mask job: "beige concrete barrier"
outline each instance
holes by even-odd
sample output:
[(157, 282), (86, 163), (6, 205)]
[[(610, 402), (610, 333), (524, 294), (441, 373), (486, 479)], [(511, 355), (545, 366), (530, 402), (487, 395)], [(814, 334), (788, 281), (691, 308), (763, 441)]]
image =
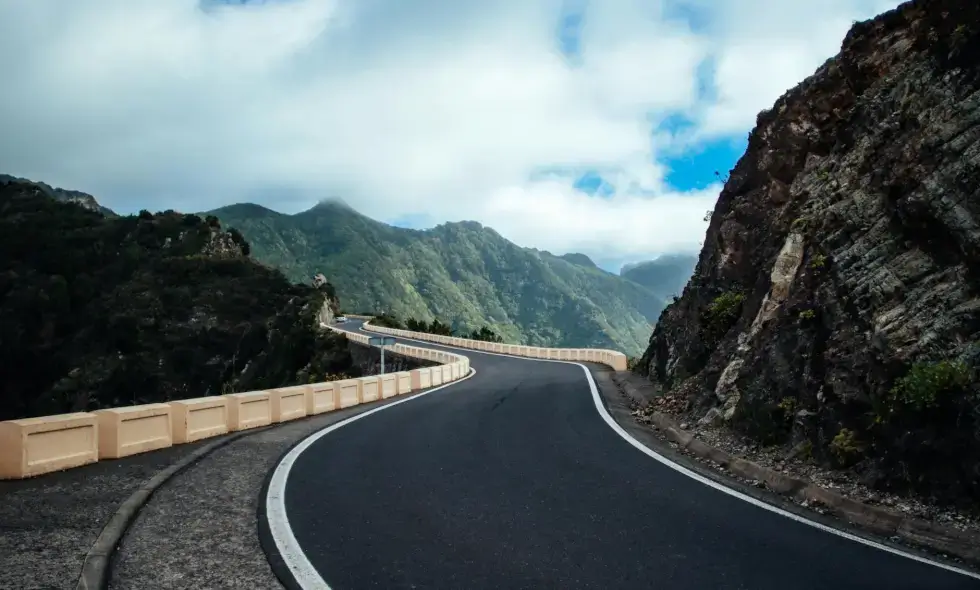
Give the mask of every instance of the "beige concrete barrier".
[(99, 448), (98, 417), (91, 413), (73, 413), (31, 418), (0, 422), (0, 479), (19, 479), (93, 463), (99, 459)]
[(358, 378), (362, 385), (361, 403), (371, 402), (380, 399), (380, 380), (378, 376), (367, 376)]
[(361, 402), (362, 392), (362, 382), (357, 379), (338, 380), (335, 385), (338, 389), (338, 395), (340, 403), (339, 408), (346, 408), (357, 404)]
[(412, 384), (411, 373), (408, 371), (405, 371), (396, 373), (397, 393), (399, 395), (409, 393), (412, 391)]
[(336, 382), (322, 382), (309, 385), (310, 393), (307, 399), (307, 415), (315, 415), (335, 410), (340, 408), (339, 397), (339, 389)]
[(98, 418), (99, 459), (120, 458), (139, 453), (170, 447), (173, 443), (170, 404), (157, 403), (127, 407), (104, 409), (93, 412)]
[[(597, 362), (605, 364), (618, 371), (626, 370), (627, 364), (627, 357), (622, 353), (614, 351), (589, 349), (564, 349), (511, 345), (478, 341), (455, 337), (448, 337), (403, 330), (394, 330), (370, 325), (367, 321), (364, 326), (366, 330), (383, 333), (391, 334), (414, 339), (441, 343), (462, 348), (522, 356), (529, 358), (537, 358), (553, 360), (562, 360), (574, 362)], [(423, 356), (417, 358), (427, 358), (436, 360), (441, 363), (448, 363), (453, 361), (447, 361), (438, 357), (427, 357)], [(467, 363), (464, 373), (470, 369)]]
[(411, 378), (411, 386), (413, 391), (415, 391), (428, 388), (432, 386), (431, 377), (431, 368), (421, 368), (419, 369), (415, 369), (410, 372)]
[(381, 398), (384, 399), (398, 395), (398, 389), (397, 378), (395, 374), (387, 374), (382, 376), (379, 378), (380, 384), (380, 388)]
[(430, 375), (431, 383), (433, 387), (442, 385), (443, 383), (441, 367), (437, 366), (435, 367), (431, 367)]
[(270, 395), (269, 391), (253, 391), (224, 395), (228, 400), (228, 429), (233, 432), (270, 425), (272, 421), (272, 411)]
[(182, 444), (228, 433), (228, 399), (223, 396), (210, 396), (170, 402), (172, 435), (173, 444)]
[(448, 383), (453, 381), (452, 367), (447, 364), (441, 366), (441, 375), (443, 383)]
[(279, 423), (307, 417), (308, 400), (310, 390), (308, 385), (296, 386), (269, 390), (271, 405), (271, 419), (273, 423)]

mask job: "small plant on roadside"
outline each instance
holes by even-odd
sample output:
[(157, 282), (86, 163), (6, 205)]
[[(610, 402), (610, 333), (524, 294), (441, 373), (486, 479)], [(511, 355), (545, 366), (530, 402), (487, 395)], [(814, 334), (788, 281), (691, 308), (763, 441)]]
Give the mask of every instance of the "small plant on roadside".
[(827, 257), (822, 254), (815, 254), (811, 260), (810, 265), (809, 265), (811, 269), (822, 269), (826, 267), (827, 261)]
[(806, 321), (814, 319), (816, 315), (814, 309), (807, 309), (799, 312), (799, 318)]
[(863, 452), (863, 447), (858, 440), (854, 431), (847, 428), (842, 428), (833, 439), (830, 444), (830, 449), (841, 463), (848, 463)]

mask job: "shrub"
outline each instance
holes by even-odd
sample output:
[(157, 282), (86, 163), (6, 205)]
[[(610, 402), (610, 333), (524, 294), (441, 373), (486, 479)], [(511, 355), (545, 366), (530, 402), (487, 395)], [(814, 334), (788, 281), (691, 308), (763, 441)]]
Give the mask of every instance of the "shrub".
[(968, 385), (970, 380), (969, 369), (961, 362), (941, 361), (933, 363), (915, 363), (907, 374), (896, 381), (890, 392), (892, 402), (918, 410), (935, 407), (943, 401), (943, 397)]
[(498, 343), (502, 343), (503, 339), (491, 329), (485, 326), (473, 331), (467, 336), (468, 339)]
[(821, 269), (825, 267), (827, 262), (826, 256), (822, 254), (815, 254), (811, 260), (810, 265), (809, 265), (811, 269)]
[(841, 463), (848, 463), (863, 452), (863, 447), (857, 439), (855, 432), (847, 428), (842, 428), (834, 438), (830, 444), (830, 449)]
[(707, 312), (707, 318), (709, 325), (718, 330), (727, 329), (738, 316), (741, 310), (741, 306), (744, 301), (745, 297), (741, 292), (735, 291), (728, 291), (718, 296), (709, 304)]
[(799, 318), (803, 320), (812, 320), (815, 316), (815, 311), (812, 309), (807, 309), (799, 312)]
[(784, 415), (788, 418), (792, 418), (795, 412), (796, 406), (796, 399), (792, 397), (787, 397), (782, 398), (778, 405), (779, 409), (783, 411)]

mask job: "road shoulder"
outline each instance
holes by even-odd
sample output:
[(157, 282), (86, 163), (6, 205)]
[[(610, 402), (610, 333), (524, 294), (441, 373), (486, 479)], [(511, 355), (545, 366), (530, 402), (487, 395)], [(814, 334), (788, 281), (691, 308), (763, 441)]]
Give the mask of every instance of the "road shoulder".
[(311, 434), (355, 415), (423, 393), (417, 392), (279, 425), (236, 440), (206, 456), (164, 484), (140, 511), (113, 556), (109, 589), (117, 590), (143, 588), (282, 588), (260, 544), (257, 526), (261, 492), (269, 473), (288, 450)]

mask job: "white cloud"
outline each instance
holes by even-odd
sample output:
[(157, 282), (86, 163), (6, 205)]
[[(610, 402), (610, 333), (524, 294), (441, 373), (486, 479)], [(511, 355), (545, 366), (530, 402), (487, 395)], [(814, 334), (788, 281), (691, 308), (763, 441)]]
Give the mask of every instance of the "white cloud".
[[(447, 0), (272, 0), (260, 4), (202, 9), (197, 0), (94, 0), (87, 2), (0, 0), (0, 69), (5, 72), (5, 91), (0, 94), (0, 171), (94, 193), (108, 206), (127, 212), (142, 208), (199, 211), (242, 200), (256, 201), (282, 211), (297, 211), (326, 196), (340, 196), (370, 217), (391, 220), (408, 214), (426, 215), (434, 222), (475, 218), (521, 244), (559, 252), (582, 251), (602, 260), (636, 260), (668, 251), (696, 250), (719, 187), (683, 195), (665, 185), (657, 158), (692, 140), (746, 134), (756, 114), (836, 51), (852, 19), (867, 18), (898, 3), (875, 0), (831, 0), (818, 4), (769, 0), (593, 1), (586, 6), (580, 63), (573, 68), (557, 50), (558, 0), (494, 0), (476, 3)], [(571, 189), (572, 176), (540, 175), (546, 169), (598, 169), (618, 190), (610, 199), (591, 198)], [(675, 112), (695, 120), (694, 132), (674, 139), (650, 133), (660, 119)], [(699, 101), (697, 67), (707, 58), (714, 60), (716, 97)], [(676, 16), (678, 8), (699, 11), (708, 19), (694, 31)]]

